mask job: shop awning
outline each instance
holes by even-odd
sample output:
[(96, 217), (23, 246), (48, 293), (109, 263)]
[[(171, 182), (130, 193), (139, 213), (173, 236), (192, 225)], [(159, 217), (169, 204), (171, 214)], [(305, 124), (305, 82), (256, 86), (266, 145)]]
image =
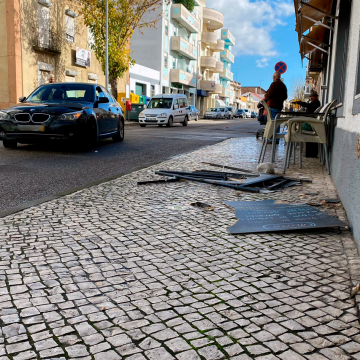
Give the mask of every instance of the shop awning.
[(302, 36), (301, 40), (300, 41), (300, 51), (302, 58), (303, 58), (313, 50), (316, 49), (327, 51), (327, 49), (328, 45), (325, 43), (325, 39), (327, 34), (327, 29), (321, 26), (316, 26), (312, 28), (312, 30), (307, 34)]
[[(295, 11), (296, 17), (296, 31), (302, 34), (308, 30), (318, 22), (326, 16), (335, 17), (331, 13), (332, 4), (333, 0), (294, 0)], [(325, 24), (322, 25), (325, 27), (331, 28)]]
[(325, 53), (328, 53), (329, 46), (327, 42), (328, 40), (328, 34), (333, 28), (328, 20), (332, 18), (336, 20), (336, 16), (331, 14), (332, 8), (333, 0), (294, 0), (295, 13), (296, 17), (296, 30), (298, 33), (298, 37), (301, 57), (302, 59), (315, 50)]

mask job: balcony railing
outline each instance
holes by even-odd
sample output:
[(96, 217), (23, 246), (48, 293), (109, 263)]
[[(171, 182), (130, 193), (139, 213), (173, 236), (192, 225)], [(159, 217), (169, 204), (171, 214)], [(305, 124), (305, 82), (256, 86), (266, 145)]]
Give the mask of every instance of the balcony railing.
[(200, 90), (204, 90), (212, 93), (221, 94), (222, 92), (222, 85), (220, 84), (216, 84), (215, 81), (207, 80), (200, 80), (199, 85)]
[(223, 27), (224, 19), (224, 15), (220, 12), (216, 10), (204, 7), (203, 10), (203, 17), (204, 23), (206, 26), (208, 30), (217, 30), (222, 28)]
[(196, 77), (192, 74), (180, 69), (171, 69), (170, 72), (170, 81), (173, 83), (178, 83), (183, 85), (187, 85), (192, 87), (196, 87)]
[(202, 32), (201, 37), (201, 41), (207, 45), (211, 45), (212, 44), (216, 45), (217, 43), (218, 38), (218, 34), (215, 32)]
[(233, 81), (233, 73), (228, 70), (229, 69), (224, 69), (222, 73), (220, 75), (221, 78), (231, 81)]
[(217, 73), (222, 73), (224, 69), (224, 65), (223, 62), (219, 61), (217, 61), (216, 64), (216, 69), (212, 71), (214, 72)]
[(199, 33), (200, 31), (200, 20), (197, 19), (193, 14), (188, 11), (184, 5), (180, 4), (173, 4), (172, 7), (172, 18), (176, 20), (185, 28), (190, 32), (193, 33)]
[(228, 50), (226, 49), (222, 51), (220, 56), (223, 61), (231, 63), (234, 63), (234, 55)]
[(225, 44), (224, 40), (222, 40), (218, 39), (216, 44), (210, 46), (213, 51), (217, 51), (216, 52), (225, 50)]
[(191, 43), (180, 36), (172, 36), (171, 39), (171, 50), (175, 51), (188, 58), (192, 60), (196, 60), (198, 56), (198, 54), (197, 50)]
[(215, 57), (209, 56), (201, 56), (200, 61), (200, 66), (203, 68), (211, 70), (216, 70), (216, 66), (217, 60)]
[(33, 48), (35, 51), (42, 52), (50, 54), (61, 54), (61, 38), (60, 40), (57, 34), (46, 28), (35, 28), (32, 33), (33, 39)]
[(221, 32), (221, 39), (225, 41), (227, 45), (232, 46), (236, 45), (235, 44), (235, 38), (232, 34), (228, 29), (222, 29)]

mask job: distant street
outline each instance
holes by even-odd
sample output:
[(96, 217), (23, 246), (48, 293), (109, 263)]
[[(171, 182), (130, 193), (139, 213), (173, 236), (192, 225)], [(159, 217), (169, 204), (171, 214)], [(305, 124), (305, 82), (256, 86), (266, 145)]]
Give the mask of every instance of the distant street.
[(115, 176), (120, 176), (145, 167), (161, 162), (177, 155), (185, 153), (234, 137), (255, 136), (255, 133), (260, 127), (256, 119), (213, 120), (190, 121), (187, 128), (177, 124), (171, 128), (152, 126), (141, 128), (137, 126), (127, 126), (124, 143), (114, 143), (110, 140), (104, 140), (98, 143), (94, 150), (87, 152), (79, 152), (69, 151), (66, 144), (56, 145), (20, 145), (14, 150), (5, 149), (0, 141), (0, 182), (1, 186), (0, 199), (0, 211), (1, 211), (45, 197), (53, 195)]

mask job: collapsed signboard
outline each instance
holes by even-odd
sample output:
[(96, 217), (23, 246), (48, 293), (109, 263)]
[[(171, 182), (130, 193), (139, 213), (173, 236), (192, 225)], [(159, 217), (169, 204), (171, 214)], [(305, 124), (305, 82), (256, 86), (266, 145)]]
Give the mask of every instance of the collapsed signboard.
[(266, 201), (243, 202), (229, 201), (224, 203), (235, 210), (238, 220), (236, 224), (228, 228), (229, 234), (244, 234), (249, 233), (272, 232), (298, 230), (313, 229), (335, 227), (342, 227), (347, 226), (347, 224), (309, 205), (303, 204), (283, 204), (277, 203), (273, 200), (264, 200)]

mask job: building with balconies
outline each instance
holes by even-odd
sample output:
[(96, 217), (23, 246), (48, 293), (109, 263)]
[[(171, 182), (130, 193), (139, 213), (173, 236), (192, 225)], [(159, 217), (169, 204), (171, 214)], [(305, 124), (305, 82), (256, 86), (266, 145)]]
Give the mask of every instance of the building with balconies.
[[(212, 66), (215, 71), (217, 62), (207, 63), (205, 59), (200, 59), (198, 46), (201, 32), (202, 12), (203, 0), (197, 0), (197, 5), (191, 13), (182, 3), (174, 3), (164, 0), (163, 5), (157, 14), (150, 13), (145, 16), (152, 18), (159, 15), (160, 20), (155, 28), (148, 29), (143, 33), (135, 31), (131, 44), (132, 56), (137, 63), (155, 70), (160, 73), (159, 87), (161, 93), (182, 93), (186, 94), (191, 104), (195, 105), (198, 72), (198, 68), (200, 61), (206, 66)], [(135, 74), (130, 74), (136, 77), (136, 82), (140, 84), (145, 83), (150, 80)]]

